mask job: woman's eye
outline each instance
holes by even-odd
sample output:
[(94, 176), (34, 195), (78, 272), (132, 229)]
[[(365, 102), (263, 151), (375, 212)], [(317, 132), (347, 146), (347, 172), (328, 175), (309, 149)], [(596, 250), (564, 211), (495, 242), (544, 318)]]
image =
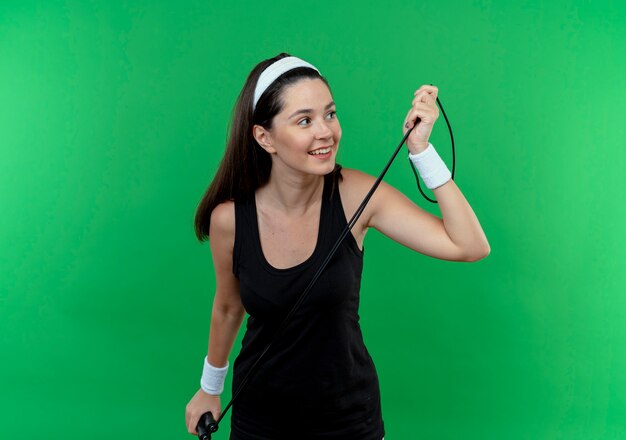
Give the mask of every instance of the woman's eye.
[[(299, 126), (304, 126), (309, 125), (310, 121), (310, 118), (306, 117), (297, 122)], [(327, 118), (330, 119), (335, 119), (336, 117), (336, 111), (332, 111), (327, 114)]]

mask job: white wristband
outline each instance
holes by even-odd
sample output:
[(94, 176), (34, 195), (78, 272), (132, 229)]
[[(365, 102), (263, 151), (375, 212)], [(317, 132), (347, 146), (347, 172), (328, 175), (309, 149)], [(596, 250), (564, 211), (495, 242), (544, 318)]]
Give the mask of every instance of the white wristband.
[(205, 356), (202, 376), (200, 382), (202, 390), (208, 394), (217, 395), (223, 393), (225, 378), (230, 364), (227, 362), (226, 366), (221, 368), (217, 368), (208, 363), (208, 357)]
[(428, 189), (435, 189), (449, 181), (451, 178), (451, 173), (436, 151), (433, 145), (429, 142), (428, 147), (423, 151), (417, 154), (411, 154), (409, 151), (409, 158), (418, 170), (420, 175)]

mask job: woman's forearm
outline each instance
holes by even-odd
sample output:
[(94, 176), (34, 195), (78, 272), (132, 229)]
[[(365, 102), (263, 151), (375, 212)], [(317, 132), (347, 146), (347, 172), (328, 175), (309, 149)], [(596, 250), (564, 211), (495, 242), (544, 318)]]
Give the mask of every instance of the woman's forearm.
[(438, 202), (441, 213), (444, 226), (451, 240), (460, 248), (464, 249), (467, 254), (468, 261), (475, 261), (486, 257), (490, 251), (490, 246), (479, 222), (471, 207), (454, 181), (451, 178), (447, 183), (433, 190), (433, 192)]
[(208, 351), (208, 360), (211, 365), (219, 368), (225, 366), (242, 322), (245, 314), (244, 308), (238, 307), (229, 308), (221, 307), (217, 307), (214, 305), (212, 313)]

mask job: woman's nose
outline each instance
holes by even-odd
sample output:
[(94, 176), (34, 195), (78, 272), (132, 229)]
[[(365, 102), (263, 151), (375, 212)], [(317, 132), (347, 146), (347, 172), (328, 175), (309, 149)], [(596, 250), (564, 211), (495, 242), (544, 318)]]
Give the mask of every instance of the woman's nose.
[(320, 121), (317, 125), (317, 130), (316, 134), (318, 138), (326, 138), (331, 136), (332, 135), (332, 131), (326, 121)]

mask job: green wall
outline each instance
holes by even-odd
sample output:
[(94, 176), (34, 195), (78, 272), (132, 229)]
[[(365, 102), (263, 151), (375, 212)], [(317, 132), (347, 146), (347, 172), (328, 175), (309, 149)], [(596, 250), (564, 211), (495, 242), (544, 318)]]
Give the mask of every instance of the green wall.
[[(286, 50), (315, 64), (330, 81), (343, 130), (341, 164), (377, 175), (402, 136), (401, 127), (415, 90), (422, 84), (434, 83), (454, 131), (457, 159), (455, 181), (477, 214), (491, 246), (491, 255), (476, 263), (447, 262), (413, 253), (373, 231), (367, 237), (361, 313), (364, 336), (380, 375), (387, 439), (574, 440), (626, 439), (626, 250), (625, 155), (626, 49), (626, 6), (619, 1), (427, 2), (391, 0), (382, 2), (42, 1), (2, 1), (0, 12), (0, 439), (101, 439), (186, 439), (184, 407), (197, 389), (206, 348), (214, 283), (209, 246), (197, 243), (192, 229), (195, 209), (221, 158), (231, 109), (250, 69), (259, 61)], [(430, 212), (440, 216), (438, 208), (421, 197), (403, 152), (385, 179)], [(442, 114), (430, 139), (451, 168), (451, 140)], [(229, 415), (215, 439), (227, 439)], [(230, 374), (223, 402), (230, 397)]]

